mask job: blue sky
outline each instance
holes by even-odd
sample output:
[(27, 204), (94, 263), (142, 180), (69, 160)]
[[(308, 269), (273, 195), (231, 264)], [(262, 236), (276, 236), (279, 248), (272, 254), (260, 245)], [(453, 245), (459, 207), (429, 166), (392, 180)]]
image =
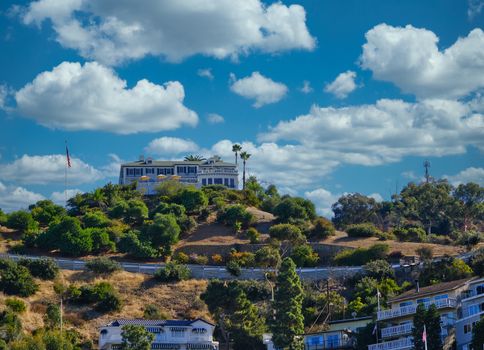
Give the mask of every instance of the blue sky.
[(315, 201), (321, 214), (330, 215), (330, 205), (344, 192), (358, 192), (385, 199), (408, 182), (422, 179), (424, 159), (431, 160), (431, 174), (437, 178), (446, 177), (454, 184), (471, 181), (483, 184), (484, 115), (484, 3), (478, 0), (394, 1), (290, 1), (276, 2), (220, 0), (146, 1), (41, 0), (32, 2), (2, 1), (0, 10), (0, 207), (9, 210), (25, 207), (40, 198), (64, 199), (64, 143), (66, 139), (74, 162), (68, 173), (68, 192), (86, 191), (110, 181), (116, 182), (120, 162), (134, 160), (141, 154), (160, 159), (178, 159), (187, 154), (219, 155), (231, 161), (231, 144), (237, 142), (252, 154), (247, 169), (265, 183), (276, 183), (283, 192), (302, 195)]

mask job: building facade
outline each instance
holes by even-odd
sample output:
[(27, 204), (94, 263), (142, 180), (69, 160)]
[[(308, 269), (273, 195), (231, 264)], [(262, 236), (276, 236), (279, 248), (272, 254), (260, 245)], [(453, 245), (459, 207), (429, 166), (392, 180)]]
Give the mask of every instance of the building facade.
[(436, 306), (441, 318), (441, 335), (444, 343), (448, 335), (453, 333), (457, 321), (461, 315), (461, 302), (472, 284), (473, 279), (462, 279), (462, 280), (447, 282), (408, 291), (390, 300), (391, 308), (386, 310), (381, 310), (377, 312), (377, 319), (381, 342), (375, 344), (369, 345), (368, 350), (396, 350), (413, 349), (413, 343), (412, 334), (413, 326), (413, 319), (418, 305), (422, 304), (428, 307), (433, 304)]
[(155, 160), (141, 156), (138, 161), (122, 164), (120, 168), (119, 183), (123, 185), (130, 184), (136, 181), (138, 189), (148, 195), (156, 194), (156, 187), (164, 181), (171, 180), (181, 181), (181, 183), (193, 185), (199, 188), (206, 185), (223, 185), (229, 188), (238, 189), (238, 170), (236, 164), (222, 161), (220, 157), (215, 156), (203, 161), (161, 161)]
[(213, 340), (214, 325), (202, 319), (188, 320), (146, 320), (140, 319), (124, 320), (116, 320), (100, 328), (99, 345), (99, 350), (113, 350), (121, 348), (122, 340), (122, 327), (126, 325), (137, 325), (145, 327), (145, 329), (154, 334), (155, 338), (150, 348), (154, 349), (185, 350), (193, 349), (219, 350), (219, 343)]
[[(305, 350), (327, 350), (350, 349), (355, 348), (356, 340), (354, 335), (372, 321), (372, 317), (363, 317), (357, 318), (331, 321), (328, 323), (329, 329), (325, 331), (305, 334), (303, 337)], [(267, 350), (277, 350), (272, 341), (272, 334), (264, 334), (263, 341), (267, 348)]]
[(480, 278), (480, 279), (470, 282), (468, 290), (463, 293), (461, 303), (461, 312), (459, 320), (457, 320), (455, 327), (457, 350), (470, 350), (469, 346), (472, 340), (473, 327), (480, 319), (484, 317), (484, 278)]

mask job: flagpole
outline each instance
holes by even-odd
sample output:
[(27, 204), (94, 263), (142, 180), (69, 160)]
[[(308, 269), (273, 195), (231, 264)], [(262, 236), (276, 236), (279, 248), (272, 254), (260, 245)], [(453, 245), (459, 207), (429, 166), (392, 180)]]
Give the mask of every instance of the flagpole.
[(377, 289), (377, 317), (375, 322), (376, 334), (376, 340), (377, 344), (379, 342), (378, 335), (378, 312), (382, 311), (381, 310), (380, 303), (380, 293), (378, 287)]
[(423, 338), (422, 336), (425, 346), (425, 350), (427, 350), (427, 337), (426, 326), (424, 323)]
[(67, 176), (68, 160), (69, 155), (68, 154), (67, 141), (65, 140), (66, 153), (66, 157), (65, 172), (65, 181), (64, 185), (65, 185), (64, 191), (65, 199), (65, 206), (67, 209)]

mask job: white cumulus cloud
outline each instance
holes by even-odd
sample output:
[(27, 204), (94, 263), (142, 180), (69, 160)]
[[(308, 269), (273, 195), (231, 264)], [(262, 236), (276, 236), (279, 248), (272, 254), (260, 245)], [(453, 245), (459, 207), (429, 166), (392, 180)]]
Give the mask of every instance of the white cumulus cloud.
[(408, 25), (404, 27), (395, 27), (385, 24), (379, 24), (365, 34), (367, 42), (363, 46), (363, 52), (360, 60), (363, 68), (371, 70), (375, 79), (392, 82), (405, 92), (414, 94), (420, 98), (456, 98), (468, 95), (471, 92), (484, 87), (484, 32), (478, 28), (471, 31), (466, 37), (460, 38), (451, 46), (441, 51), (437, 45), (439, 40), (436, 34), (429, 30)]
[(347, 71), (338, 75), (334, 81), (330, 83), (325, 86), (324, 91), (332, 94), (336, 96), (337, 98), (342, 99), (346, 98), (349, 94), (357, 88), (357, 86), (355, 82), (356, 74), (354, 71)]
[(237, 80), (233, 74), (231, 76), (232, 83), (230, 89), (235, 93), (248, 99), (255, 99), (254, 107), (258, 108), (264, 105), (274, 103), (279, 101), (286, 95), (288, 88), (283, 84), (272, 80), (262, 75), (256, 71), (251, 74), (250, 76)]
[(168, 156), (173, 155), (177, 155), (181, 153), (186, 153), (195, 152), (199, 150), (198, 145), (194, 142), (190, 140), (172, 137), (163, 137), (152, 140), (146, 148), (145, 146), (145, 151), (151, 154), (160, 155), (164, 155)]
[(315, 47), (315, 40), (307, 30), (305, 9), (299, 5), (286, 6), (279, 1), (267, 6), (260, 0), (174, 0), (154, 1), (144, 0), (136, 1), (56, 0), (39, 0), (30, 3), (22, 12), (23, 23), (40, 25), (49, 18), (56, 36), (56, 40), (64, 47), (77, 50), (84, 58), (93, 59), (108, 64), (118, 64), (127, 60), (140, 59), (148, 55), (164, 57), (170, 61), (179, 61), (186, 57), (199, 54), (215, 57), (220, 59), (228, 57), (235, 58), (253, 51), (275, 53), (296, 49), (311, 50)]
[(168, 82), (162, 86), (154, 84), (144, 79), (137, 82), (133, 88), (127, 88), (127, 83), (116, 75), (114, 71), (95, 62), (89, 62), (82, 65), (78, 63), (63, 62), (52, 70), (41, 73), (32, 81), (16, 92), (17, 111), (23, 116), (36, 120), (39, 124), (52, 128), (59, 128), (69, 130), (99, 130), (123, 134), (128, 134), (140, 132), (153, 132), (176, 129), (184, 125), (195, 126), (199, 120), (197, 114), (183, 105), (185, 95), (183, 85), (176, 81)]
[(215, 124), (224, 123), (225, 121), (224, 117), (216, 113), (210, 113), (207, 117), (207, 121), (212, 124)]
[(68, 201), (72, 197), (79, 193), (83, 193), (84, 192), (78, 189), (68, 189), (65, 191), (57, 192), (53, 192), (50, 197), (51, 200), (55, 203), (59, 205), (64, 206), (66, 205), (66, 197)]
[(338, 199), (339, 195), (334, 194), (327, 190), (323, 188), (318, 188), (311, 191), (304, 192), (304, 196), (310, 200), (315, 204), (318, 214), (319, 214), (328, 218), (332, 218), (333, 214), (331, 207)]
[(484, 186), (484, 168), (470, 167), (465, 169), (454, 175), (444, 175), (443, 177), (447, 179), (451, 183), (455, 186), (460, 185), (458, 184), (473, 182), (479, 184), (480, 186)]
[(207, 69), (199, 69), (197, 72), (198, 76), (206, 78), (210, 80), (213, 80), (214, 78), (214, 76), (210, 68), (205, 68)]
[(309, 81), (305, 80), (303, 82), (303, 86), (299, 89), (302, 93), (307, 94), (311, 93), (313, 90)]
[[(63, 184), (65, 179), (66, 156), (61, 154), (40, 156), (34, 155), (32, 156), (26, 154), (10, 163), (0, 164), (0, 177), (3, 180), (23, 184), (45, 184), (54, 183)], [(71, 168), (68, 169), (68, 176), (67, 180), (69, 185), (86, 183), (90, 183), (102, 179), (104, 176), (101, 171), (75, 157), (71, 157)]]
[(41, 194), (35, 193), (28, 190), (22, 187), (15, 187), (6, 186), (0, 182), (0, 207), (3, 211), (8, 212), (21, 209), (27, 209), (29, 205), (33, 204), (38, 201), (45, 199)]

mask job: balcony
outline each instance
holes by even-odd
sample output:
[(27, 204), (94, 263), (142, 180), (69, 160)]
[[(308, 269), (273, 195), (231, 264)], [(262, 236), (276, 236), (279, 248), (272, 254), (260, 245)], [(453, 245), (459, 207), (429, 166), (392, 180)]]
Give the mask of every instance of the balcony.
[(392, 341), (369, 345), (367, 350), (393, 350), (408, 349), (413, 348), (413, 340), (410, 336), (406, 338), (400, 339)]
[(237, 175), (238, 173), (239, 172), (235, 169), (199, 169), (198, 174), (206, 175), (206, 174), (210, 175), (211, 174), (218, 174)]
[(414, 324), (410, 323), (406, 324), (395, 326), (383, 328), (381, 330), (381, 334), (382, 338), (388, 338), (405, 335), (412, 333), (413, 325)]
[[(378, 321), (388, 319), (401, 317), (414, 314), (417, 308), (417, 304), (402, 307), (379, 311), (377, 313), (377, 317)], [(457, 304), (455, 299), (448, 298), (446, 299), (436, 300), (436, 301), (424, 303), (425, 307), (428, 308), (431, 304), (435, 304), (437, 309), (448, 308), (455, 308)]]
[(306, 343), (305, 344), (305, 350), (327, 350), (332, 349), (337, 350), (335, 349), (353, 348), (355, 344), (355, 342), (351, 339), (340, 339), (336, 340), (330, 341), (327, 340), (324, 342), (318, 344)]

